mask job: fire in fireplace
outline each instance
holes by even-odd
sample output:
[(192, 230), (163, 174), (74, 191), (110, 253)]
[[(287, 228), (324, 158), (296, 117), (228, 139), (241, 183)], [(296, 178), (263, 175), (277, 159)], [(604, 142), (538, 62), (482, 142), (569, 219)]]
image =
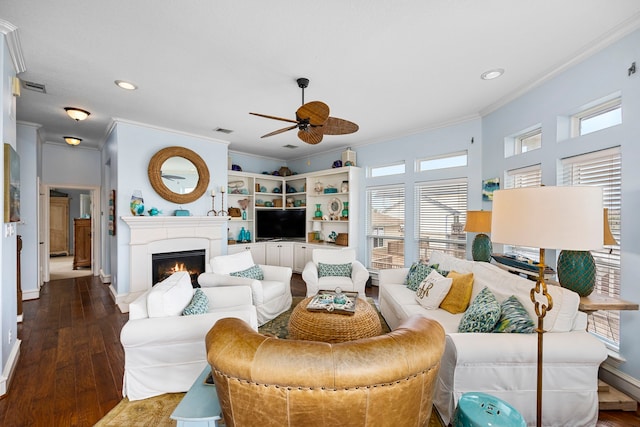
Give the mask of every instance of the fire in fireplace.
[(197, 250), (173, 252), (152, 254), (152, 280), (153, 285), (165, 279), (175, 272), (180, 271), (187, 271), (191, 278), (192, 286), (195, 288), (200, 287), (197, 281), (198, 276), (205, 271), (205, 260), (206, 250)]

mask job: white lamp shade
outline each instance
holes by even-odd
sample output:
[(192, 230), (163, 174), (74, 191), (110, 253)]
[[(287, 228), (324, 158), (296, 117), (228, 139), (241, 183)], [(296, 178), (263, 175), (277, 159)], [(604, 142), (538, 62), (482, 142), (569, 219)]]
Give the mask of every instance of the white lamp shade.
[(313, 230), (314, 232), (318, 232), (322, 230), (322, 223), (319, 221), (313, 221)]
[(493, 196), (491, 238), (492, 242), (541, 248), (575, 250), (584, 250), (601, 249), (603, 245), (603, 215), (602, 190), (598, 187), (574, 186), (559, 187), (553, 186), (531, 187), (494, 191)]

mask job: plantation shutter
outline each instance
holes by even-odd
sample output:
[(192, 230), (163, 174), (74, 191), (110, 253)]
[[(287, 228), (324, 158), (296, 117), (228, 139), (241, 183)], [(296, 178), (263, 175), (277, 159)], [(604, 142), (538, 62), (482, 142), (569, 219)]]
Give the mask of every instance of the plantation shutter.
[[(613, 246), (608, 246), (604, 249), (591, 251), (596, 263), (596, 286), (594, 292), (613, 297), (620, 297), (620, 273), (621, 209), (621, 156), (619, 147), (563, 159), (558, 182), (562, 185), (584, 185), (601, 187), (603, 191), (603, 206), (608, 209), (608, 217), (611, 231), (618, 244)], [(589, 324), (588, 330), (601, 337), (611, 346), (617, 350), (619, 346), (619, 311), (598, 311), (592, 315)]]
[(419, 258), (428, 258), (433, 250), (439, 250), (462, 259), (466, 259), (466, 234), (463, 230), (466, 219), (468, 192), (467, 179), (460, 179), (428, 182), (418, 184), (415, 189), (415, 212), (418, 254)]
[(404, 267), (405, 192), (403, 186), (385, 186), (383, 187), (372, 187), (367, 190), (367, 215), (366, 220), (367, 246), (369, 265), (368, 267), (373, 269), (398, 268)]

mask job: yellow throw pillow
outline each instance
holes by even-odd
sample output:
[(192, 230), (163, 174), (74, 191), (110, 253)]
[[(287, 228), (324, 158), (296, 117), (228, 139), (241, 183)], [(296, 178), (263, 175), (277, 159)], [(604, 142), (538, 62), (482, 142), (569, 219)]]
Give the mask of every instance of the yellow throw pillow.
[(453, 314), (456, 314), (465, 312), (471, 299), (474, 278), (473, 273), (463, 274), (453, 271), (448, 274), (447, 278), (452, 278), (453, 282), (448, 293), (440, 305), (441, 308)]

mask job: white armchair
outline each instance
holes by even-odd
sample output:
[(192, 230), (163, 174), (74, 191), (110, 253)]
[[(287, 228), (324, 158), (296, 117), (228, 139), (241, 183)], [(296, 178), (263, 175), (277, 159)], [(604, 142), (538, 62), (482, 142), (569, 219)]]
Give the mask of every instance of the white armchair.
[(188, 390), (207, 364), (205, 342), (205, 335), (220, 318), (233, 317), (245, 320), (257, 331), (257, 318), (255, 308), (252, 304), (251, 289), (245, 285), (226, 290), (219, 288), (202, 288), (208, 300), (208, 309), (206, 313), (193, 315), (181, 315), (182, 310), (190, 303), (195, 291), (192, 286), (190, 276), (185, 272), (177, 272), (138, 297), (129, 306), (129, 319), (121, 330), (120, 340), (124, 350), (124, 359), (123, 395), (132, 401), (151, 397), (166, 393), (184, 392)]
[(251, 286), (253, 303), (257, 311), (258, 324), (262, 325), (276, 317), (290, 308), (292, 303), (291, 284), (292, 269), (288, 267), (265, 265), (259, 265), (265, 278), (261, 280), (245, 277), (230, 276), (231, 273), (247, 270), (255, 264), (249, 251), (242, 251), (235, 254), (215, 257), (210, 260), (210, 271), (201, 274), (198, 278), (198, 283), (203, 287), (210, 287), (244, 285)]
[[(355, 249), (345, 248), (341, 250), (327, 249), (314, 249), (312, 253), (312, 260), (306, 264), (302, 274), (302, 277), (306, 284), (307, 290), (307, 297), (313, 296), (320, 290), (332, 290), (339, 286), (344, 291), (358, 292), (358, 297), (364, 298), (366, 283), (369, 277), (369, 273), (362, 263), (356, 260), (356, 253)], [(319, 277), (318, 266), (319, 263), (335, 265), (340, 264), (351, 264), (351, 276), (329, 276)]]

